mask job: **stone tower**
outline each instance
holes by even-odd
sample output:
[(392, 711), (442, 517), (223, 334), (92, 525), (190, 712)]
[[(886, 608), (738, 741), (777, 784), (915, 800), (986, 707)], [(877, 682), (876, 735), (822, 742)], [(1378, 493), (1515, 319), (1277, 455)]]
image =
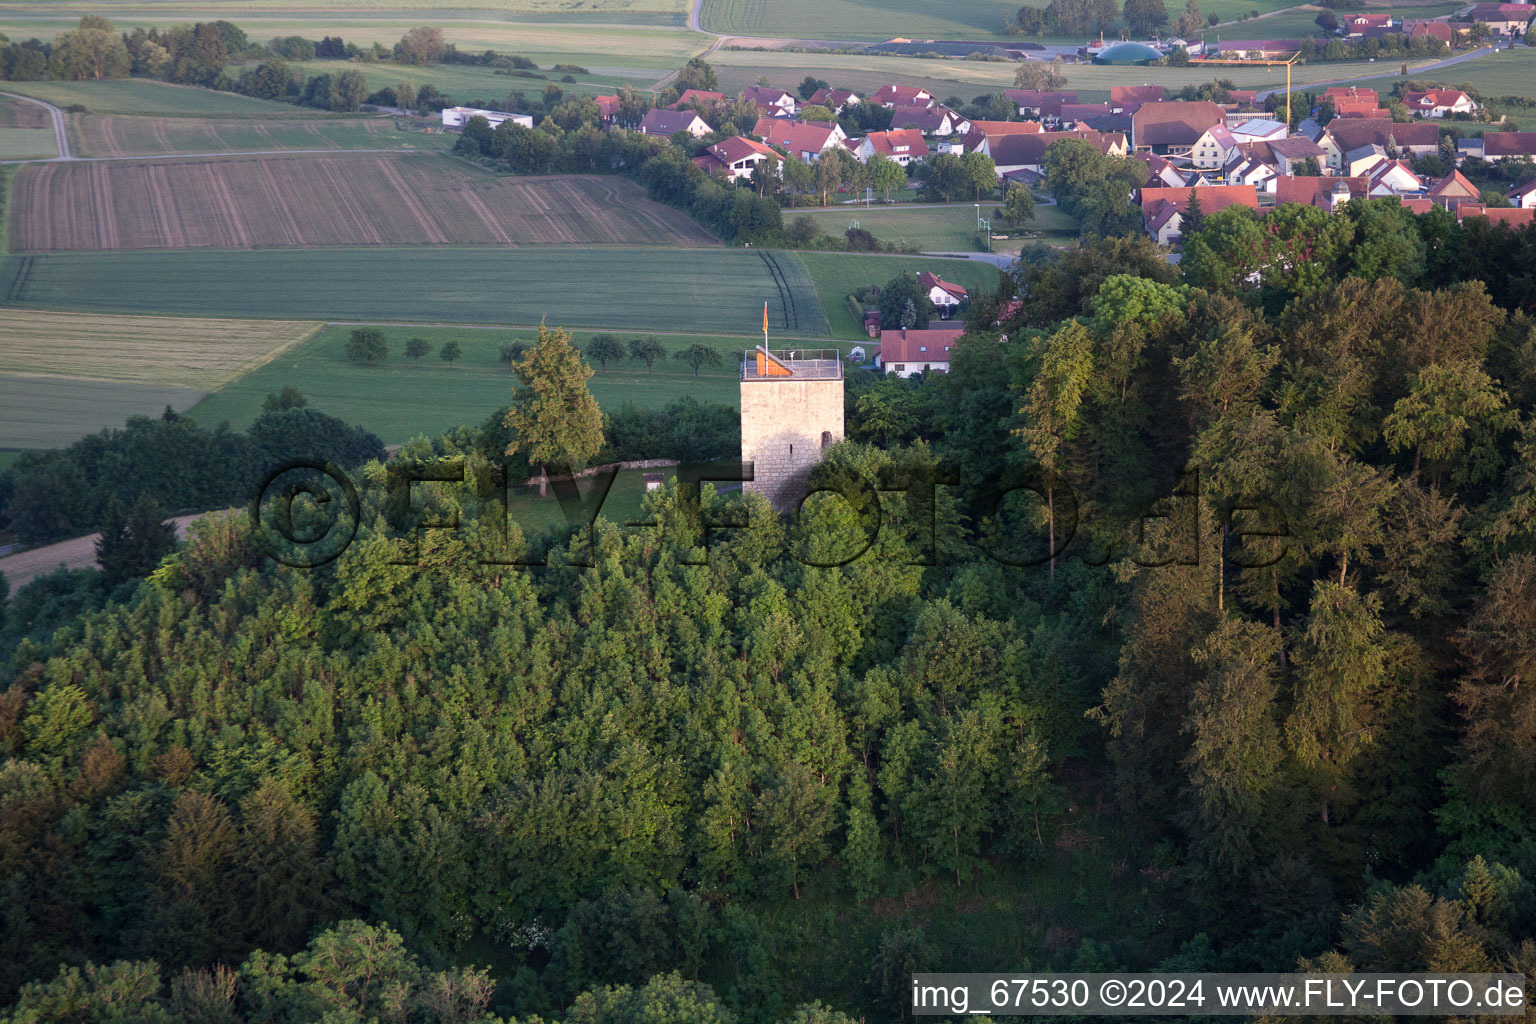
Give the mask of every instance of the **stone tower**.
[(742, 367), (740, 392), (742, 460), (754, 465), (754, 480), (744, 487), (763, 493), (778, 511), (793, 510), (806, 494), (808, 473), (822, 458), (824, 450), (844, 438), (844, 378), (841, 357), (836, 350), (799, 350), (772, 352), (761, 346), (747, 352)]

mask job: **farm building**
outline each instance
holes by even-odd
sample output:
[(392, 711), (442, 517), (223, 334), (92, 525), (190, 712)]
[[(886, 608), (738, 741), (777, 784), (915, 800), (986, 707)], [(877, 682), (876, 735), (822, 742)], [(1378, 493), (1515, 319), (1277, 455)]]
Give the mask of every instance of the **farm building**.
[(522, 127), (530, 129), (533, 127), (533, 120), (530, 116), (479, 108), (451, 107), (442, 110), (442, 123), (444, 127), (462, 129), (472, 117), (479, 116), (484, 117), (493, 129), (508, 120)]

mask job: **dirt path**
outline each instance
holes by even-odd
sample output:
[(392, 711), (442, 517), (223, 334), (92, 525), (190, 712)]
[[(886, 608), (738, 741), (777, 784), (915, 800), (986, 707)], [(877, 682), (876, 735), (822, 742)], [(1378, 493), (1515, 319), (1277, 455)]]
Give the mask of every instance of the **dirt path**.
[[(96, 565), (95, 545), (101, 534), (93, 534), (21, 552), (0, 558), (0, 570), (9, 584), (11, 594), (34, 579), (62, 567), (73, 569), (91, 568)], [(184, 539), (188, 523), (210, 513), (199, 513), (172, 518), (179, 539)]]
[(48, 111), (51, 119), (56, 141), (57, 156), (49, 159), (67, 161), (72, 159), (68, 142), (63, 111), (51, 104), (35, 98), (7, 92), (0, 92), (0, 94), (18, 100), (43, 107)]

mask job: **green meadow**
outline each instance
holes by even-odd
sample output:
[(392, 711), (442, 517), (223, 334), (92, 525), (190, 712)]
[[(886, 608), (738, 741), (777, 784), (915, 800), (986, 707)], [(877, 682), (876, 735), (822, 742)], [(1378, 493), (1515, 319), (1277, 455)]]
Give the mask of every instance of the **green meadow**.
[[(534, 330), (383, 326), (390, 357), (381, 364), (361, 365), (347, 359), (346, 348), (353, 326), (333, 325), (309, 340), (218, 390), (195, 406), (189, 414), (206, 426), (226, 421), (239, 430), (249, 425), (259, 414), (266, 395), (291, 385), (304, 393), (314, 408), (377, 432), (387, 443), (399, 443), (421, 434), (433, 436), (460, 424), (478, 425), (508, 403), (515, 378), (499, 357), (502, 346), (513, 343), (531, 345), (537, 337)], [(634, 337), (653, 336), (668, 352), (648, 372), (645, 363), (627, 359), (611, 361), (592, 377), (589, 386), (602, 407), (611, 411), (626, 403), (655, 409), (682, 397), (735, 406), (738, 401), (739, 366), (744, 352), (760, 342), (761, 335), (687, 335), (614, 332), (625, 345)], [(721, 365), (701, 368), (698, 375), (674, 354), (697, 343), (716, 350)], [(417, 362), (404, 355), (405, 342), (419, 336), (432, 350)], [(443, 344), (457, 342), (463, 353), (452, 365), (440, 357)], [(583, 350), (593, 337), (591, 330), (572, 331), (572, 343)], [(772, 344), (791, 343), (789, 337), (771, 336)], [(809, 342), (825, 348), (825, 338)]]

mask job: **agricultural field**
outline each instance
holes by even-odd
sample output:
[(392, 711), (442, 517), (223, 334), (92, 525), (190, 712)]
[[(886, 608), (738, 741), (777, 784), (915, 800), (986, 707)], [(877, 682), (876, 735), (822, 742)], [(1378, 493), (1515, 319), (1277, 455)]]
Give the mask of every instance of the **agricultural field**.
[(701, 27), (714, 32), (753, 36), (857, 40), (861, 39), (880, 40), (900, 36), (948, 39), (984, 39), (1000, 35), (1008, 16), (1018, 9), (1019, 0), (965, 0), (941, 4), (928, 0), (884, 0), (878, 6), (856, 0), (705, 0)]
[(857, 288), (868, 285), (882, 285), (900, 273), (917, 273), (931, 271), (972, 291), (995, 290), (999, 279), (998, 269), (987, 262), (962, 259), (806, 252), (799, 254), (820, 296), (832, 335), (838, 338), (861, 338), (866, 336), (861, 323), (854, 316), (848, 302), (849, 297)]
[(94, 430), (119, 426), (131, 415), (156, 415), (168, 405), (182, 412), (216, 389), (304, 342), (321, 328), (319, 323), (102, 316), (69, 313), (8, 310), (0, 319), (0, 448), (50, 448), (66, 445)]
[[(686, 30), (686, 14), (632, 12), (628, 17), (585, 17), (586, 10), (601, 15), (591, 0), (581, 0), (583, 14), (568, 9), (565, 17), (507, 12), (506, 5), (477, 10), (455, 3), (371, 10), (330, 2), (322, 12), (306, 1), (284, 14), (281, 0), (263, 0), (215, 5), (171, 2), (148, 7), (142, 3), (115, 5), (108, 0), (83, 0), (68, 7), (30, 3), (0, 4), (0, 30), (12, 39), (53, 38), (57, 33), (74, 28), (81, 13), (100, 13), (110, 18), (119, 30), (167, 26), (199, 20), (229, 19), (258, 41), (295, 34), (314, 39), (333, 34), (363, 46), (378, 42), (390, 47), (410, 28), (427, 23), (442, 28), (447, 41), (466, 51), (494, 50), (536, 58), (543, 67), (553, 63), (578, 63), (596, 72), (601, 65), (675, 68), (710, 45), (712, 38)], [(644, 0), (656, 4), (676, 4), (686, 13), (689, 0)]]
[[(712, 55), (724, 91), (740, 90), (766, 74), (776, 83), (793, 84), (810, 74), (854, 91), (868, 91), (887, 83), (920, 86), (943, 98), (955, 96), (965, 100), (1011, 88), (1016, 65), (962, 60), (745, 50), (721, 50)], [(1239, 88), (1260, 88), (1284, 85), (1284, 71), (1265, 67), (1115, 67), (1071, 64), (1066, 68), (1067, 88), (1076, 91), (1084, 102), (1107, 100), (1111, 86), (1129, 84), (1160, 84), (1172, 89), (1228, 78)], [(1293, 71), (1293, 86), (1391, 73), (1391, 66), (1362, 61), (1297, 66)], [(1410, 70), (1428, 60), (1409, 64)]]
[[(534, 325), (542, 319), (553, 325), (713, 333), (758, 328), (766, 299), (773, 329), (806, 336), (827, 334), (828, 328), (816, 286), (797, 254), (756, 250), (568, 246), (560, 248), (399, 248), (211, 250), (13, 254), (0, 264), (0, 305), (107, 312), (304, 319)], [(832, 254), (830, 261), (865, 259)]]
[(159, 415), (167, 406), (180, 413), (188, 410), (207, 395), (205, 390), (161, 385), (129, 384), (68, 378), (0, 373), (0, 446), (15, 449), (50, 449), (67, 446), (85, 435), (107, 428), (120, 428), (132, 415)]
[(520, 77), (492, 67), (457, 65), (437, 65), (422, 67), (405, 67), (391, 63), (339, 63), (335, 61), (294, 62), (289, 65), (302, 77), (324, 74), (334, 74), (341, 70), (357, 70), (363, 75), (371, 92), (407, 82), (417, 87), (429, 85), (463, 103), (484, 99), (500, 105), (503, 97), (516, 89), (535, 99), (541, 97), (546, 86), (554, 85), (570, 96), (594, 95), (613, 92), (626, 83), (644, 91), (676, 69), (676, 63), (657, 62), (651, 67), (640, 54), (623, 67), (593, 66), (577, 60), (565, 61), (585, 68), (590, 74), (573, 74), (576, 83), (563, 82), (566, 73), (550, 70), (555, 62), (541, 55), (537, 58), (542, 70), (526, 72), (539, 77)]
[[(970, 202), (938, 207), (862, 207), (812, 211), (808, 213), (822, 233), (839, 236), (856, 220), (860, 227), (873, 233), (878, 240), (896, 243), (908, 243), (926, 251), (962, 252), (977, 250), (977, 210)], [(1037, 235), (1074, 236), (1078, 233), (1077, 223), (1054, 206), (1036, 206), (1036, 219), (1020, 230)], [(995, 200), (982, 202), (982, 213), (988, 217), (997, 204)], [(799, 217), (800, 211), (788, 211), (785, 218)], [(994, 226), (994, 233), (1005, 233), (1001, 226)]]
[(636, 185), (614, 177), (501, 178), (440, 156), (337, 154), (147, 162), (50, 163), (25, 167), (12, 188), (10, 230), (12, 251), (370, 245), (710, 244), (715, 240), (683, 213), (646, 199)]
[(0, 128), (46, 129), (50, 127), (50, 118), (47, 110), (36, 104), (0, 95)]
[(55, 135), (51, 129), (12, 127), (0, 127), (0, 160), (9, 160), (51, 158), (57, 155)]
[(173, 84), (150, 79), (132, 78), (98, 81), (48, 81), (4, 82), (5, 91), (35, 97), (63, 108), (79, 104), (88, 112), (100, 114), (137, 114), (161, 116), (316, 118), (317, 112), (291, 105), (193, 86)]
[(456, 137), (439, 132), (423, 132), (424, 122), (394, 117), (316, 117), (312, 119), (264, 118), (218, 119), (121, 115), (67, 114), (67, 124), (72, 150), (75, 156), (108, 157), (175, 154), (204, 154), (294, 149), (304, 150), (391, 149), (406, 151), (444, 152), (451, 148)]
[[(335, 325), (256, 370), (226, 385), (194, 407), (190, 415), (206, 426), (228, 421), (238, 430), (256, 419), (266, 395), (291, 385), (303, 392), (313, 407), (379, 433), (386, 443), (400, 443), (418, 435), (434, 436), (459, 424), (477, 425), (508, 403), (514, 379), (499, 357), (501, 346), (511, 343), (532, 344), (537, 331), (428, 326), (383, 326), (389, 351), (386, 363), (366, 367), (346, 360), (345, 347), (353, 326)], [(669, 353), (648, 374), (644, 364), (628, 360), (612, 361), (588, 383), (602, 407), (611, 411), (626, 403), (655, 409), (684, 396), (736, 406), (741, 353), (761, 341), (761, 335), (728, 336), (651, 334)], [(698, 376), (672, 354), (700, 342), (718, 351), (722, 366), (702, 368)], [(417, 363), (402, 354), (406, 341), (417, 336), (428, 342), (432, 350)], [(462, 346), (462, 357), (450, 365), (439, 357), (441, 346), (450, 340)], [(584, 348), (593, 332), (573, 331), (573, 343)], [(639, 332), (614, 332), (625, 344)]]
[(63, 377), (143, 385), (158, 384), (212, 391), (313, 336), (321, 324), (301, 321), (204, 319), (180, 317), (128, 317), (9, 309), (0, 320), (0, 373)]

